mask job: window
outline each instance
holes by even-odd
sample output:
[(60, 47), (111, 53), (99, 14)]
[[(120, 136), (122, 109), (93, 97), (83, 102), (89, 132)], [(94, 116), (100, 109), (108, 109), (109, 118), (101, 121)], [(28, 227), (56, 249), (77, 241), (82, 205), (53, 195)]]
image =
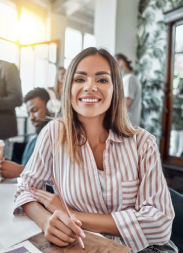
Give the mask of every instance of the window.
[(176, 9), (165, 13), (165, 21), (168, 26), (168, 43), (167, 62), (165, 86), (165, 90), (167, 91), (165, 99), (164, 106), (167, 110), (164, 110), (162, 127), (163, 137), (161, 143), (161, 153), (164, 167), (171, 165), (174, 170), (176, 166), (181, 166), (180, 170), (182, 171), (183, 157), (183, 35), (183, 6)]
[(25, 95), (27, 92), (35, 87), (41, 87), (46, 88), (52, 86), (54, 86), (56, 73), (56, 66), (57, 58), (56, 60), (57, 50), (57, 43), (55, 42), (47, 42), (43, 43), (35, 44), (28, 46), (21, 46), (21, 56), (20, 65), (21, 75), (23, 94)]
[(40, 42), (46, 40), (46, 21), (45, 16), (39, 16), (28, 10), (24, 8), (21, 9), (20, 18), (18, 20), (18, 12), (15, 4), (7, 1), (7, 3), (0, 3), (0, 23), (7, 24), (0, 27), (0, 59), (10, 62), (15, 63), (18, 67), (20, 71), (20, 76), (21, 78), (23, 95), (25, 95), (27, 92), (35, 87), (43, 87), (54, 86), (56, 76), (57, 54), (58, 41), (48, 42)]
[(45, 24), (46, 20), (31, 12), (26, 9), (22, 8), (18, 27), (19, 39), (20, 43), (23, 44), (28, 44), (41, 42), (46, 40), (46, 28)]
[(82, 36), (81, 32), (78, 31), (70, 28), (67, 28), (65, 32), (65, 48), (64, 57), (65, 55), (64, 64), (65, 68), (67, 68), (71, 61), (82, 49)]
[[(0, 37), (1, 37), (8, 40), (15, 41), (13, 42), (17, 41), (18, 37), (18, 16), (15, 4), (12, 3), (8, 5), (1, 2), (0, 3)], [(5, 25), (2, 25), (3, 24)]]
[(67, 28), (65, 32), (65, 42), (64, 61), (64, 67), (67, 69), (71, 61), (81, 50), (86, 48), (88, 47), (95, 46), (96, 44), (96, 43), (94, 35), (90, 34), (87, 33), (83, 34), (79, 31), (69, 28)]
[(2, 39), (0, 39), (0, 59), (3, 60), (13, 63), (15, 63), (17, 66), (19, 62), (19, 47), (16, 43)]
[(172, 107), (171, 128), (170, 137), (170, 141), (169, 154), (172, 156), (178, 157), (182, 157), (183, 155), (183, 36), (182, 38), (183, 30), (183, 21), (180, 23), (176, 23), (175, 28), (174, 46), (173, 53), (174, 54), (173, 59), (172, 66), (173, 64), (173, 71), (172, 90), (173, 100)]

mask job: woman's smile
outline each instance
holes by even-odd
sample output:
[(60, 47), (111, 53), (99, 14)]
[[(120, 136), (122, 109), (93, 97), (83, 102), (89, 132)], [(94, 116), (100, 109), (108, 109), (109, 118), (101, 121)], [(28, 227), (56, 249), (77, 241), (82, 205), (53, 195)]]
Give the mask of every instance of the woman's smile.
[(82, 96), (84, 97), (80, 97), (79, 100), (81, 103), (88, 105), (92, 105), (100, 102), (101, 100), (101, 99), (94, 96)]

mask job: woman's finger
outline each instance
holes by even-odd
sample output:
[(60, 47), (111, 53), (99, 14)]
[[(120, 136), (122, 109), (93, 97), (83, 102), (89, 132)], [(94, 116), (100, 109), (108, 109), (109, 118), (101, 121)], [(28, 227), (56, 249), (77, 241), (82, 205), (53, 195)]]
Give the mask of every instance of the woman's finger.
[(73, 220), (76, 224), (77, 225), (80, 227), (82, 226), (82, 222), (81, 221), (77, 219), (73, 219)]
[(46, 196), (45, 195), (38, 192), (32, 191), (31, 189), (31, 193), (32, 197), (33, 197), (41, 203), (45, 205), (47, 202), (48, 201)]
[[(76, 234), (71, 230), (73, 229), (71, 229), (64, 224), (58, 217), (59, 216), (54, 216), (51, 221), (52, 222), (50, 222), (52, 226), (56, 227), (59, 231), (61, 231), (67, 235), (68, 236), (74, 238), (72, 239), (76, 238)], [(70, 218), (68, 217), (67, 217), (68, 219)]]
[(38, 189), (34, 187), (31, 187), (31, 190), (36, 193), (43, 196), (50, 197), (54, 194), (48, 192), (44, 190)]
[(77, 238), (73, 238), (71, 237), (59, 230), (55, 227), (56, 228), (52, 229), (52, 235), (57, 237), (59, 239), (66, 243), (73, 243), (76, 239)]
[(70, 244), (63, 241), (51, 234), (45, 234), (45, 238), (50, 242), (56, 245), (62, 247), (67, 246)]
[(59, 218), (57, 219), (60, 219), (66, 226), (67, 227), (71, 229), (73, 233), (80, 237), (85, 238), (85, 235), (82, 229), (77, 225), (75, 223), (72, 219), (67, 216), (68, 215), (64, 213), (59, 211), (55, 211), (55, 215)]

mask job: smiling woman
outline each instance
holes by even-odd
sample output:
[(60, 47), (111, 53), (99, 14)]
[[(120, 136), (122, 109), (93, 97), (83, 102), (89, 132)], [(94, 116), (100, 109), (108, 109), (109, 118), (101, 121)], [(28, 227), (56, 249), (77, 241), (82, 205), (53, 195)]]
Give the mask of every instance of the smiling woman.
[[(109, 238), (129, 246), (134, 253), (141, 251), (144, 253), (149, 252), (177, 252), (176, 246), (169, 241), (174, 213), (168, 188), (161, 167), (159, 152), (154, 137), (145, 130), (133, 128), (128, 119), (123, 91), (122, 80), (117, 62), (105, 49), (87, 48), (76, 56), (71, 63), (66, 73), (62, 99), (63, 121), (57, 120), (53, 121), (46, 126), (40, 134), (33, 154), (22, 175), (22, 184), (18, 186), (16, 196), (15, 213), (24, 212), (41, 227), (47, 240), (59, 246), (66, 246), (74, 242), (77, 237), (85, 237), (83, 229), (105, 234)], [(44, 193), (44, 186), (47, 181), (55, 181), (70, 210), (72, 217), (67, 216), (63, 205), (55, 194)]]

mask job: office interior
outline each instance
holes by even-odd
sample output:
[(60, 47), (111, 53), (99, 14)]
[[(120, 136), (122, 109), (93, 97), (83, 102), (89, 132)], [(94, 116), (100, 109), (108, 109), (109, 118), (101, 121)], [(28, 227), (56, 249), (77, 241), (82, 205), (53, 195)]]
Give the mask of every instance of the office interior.
[[(23, 95), (35, 87), (42, 87), (46, 88), (54, 86), (58, 66), (67, 68), (73, 57), (83, 49), (92, 46), (106, 48), (113, 56), (117, 53), (123, 53), (131, 60), (137, 76), (142, 85), (142, 105), (141, 126), (156, 136), (157, 143), (160, 151), (164, 173), (169, 186), (179, 192), (183, 194), (183, 87), (181, 90), (181, 82), (183, 75), (183, 0), (153, 0), (147, 1), (141, 0), (18, 0), (0, 0), (0, 59), (15, 63), (20, 71)], [(27, 116), (25, 104), (16, 109), (19, 131), (18, 136), (11, 138), (13, 158), (15, 162), (19, 162), (25, 144), (34, 134), (34, 129)]]

